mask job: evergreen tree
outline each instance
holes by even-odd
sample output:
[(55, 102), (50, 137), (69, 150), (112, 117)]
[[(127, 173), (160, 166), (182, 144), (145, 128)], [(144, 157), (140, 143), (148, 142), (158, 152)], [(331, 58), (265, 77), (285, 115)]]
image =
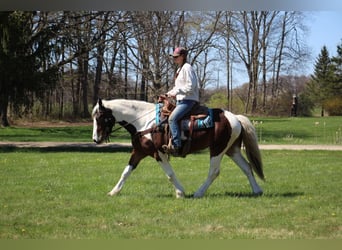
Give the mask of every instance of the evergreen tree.
[(329, 98), (325, 103), (326, 108), (328, 111), (330, 115), (342, 115), (342, 41), (341, 44), (337, 46), (337, 55), (331, 59), (332, 63), (333, 71), (334, 71), (333, 80), (329, 89)]
[(331, 89), (333, 85), (334, 72), (333, 67), (329, 53), (326, 47), (327, 46), (323, 46), (315, 64), (314, 73), (311, 77), (312, 79), (309, 85), (310, 95), (312, 99), (315, 103), (321, 107), (321, 116), (324, 116), (324, 104), (329, 98), (331, 93)]
[(342, 95), (342, 42), (341, 40), (341, 44), (337, 46), (337, 54), (336, 56), (332, 58), (332, 62), (334, 71), (334, 84), (332, 87), (332, 96), (337, 96), (341, 97)]
[(29, 107), (33, 105), (32, 94), (34, 93), (38, 94), (43, 92), (57, 80), (57, 67), (48, 68), (48, 58), (51, 48), (49, 48), (49, 34), (48, 29), (43, 27), (39, 29), (39, 33), (34, 33), (35, 26), (34, 22), (35, 12), (10, 11), (12, 12), (0, 12), (0, 107), (1, 125), (5, 126), (9, 126), (7, 115), (7, 109), (10, 102), (16, 111), (22, 105)]

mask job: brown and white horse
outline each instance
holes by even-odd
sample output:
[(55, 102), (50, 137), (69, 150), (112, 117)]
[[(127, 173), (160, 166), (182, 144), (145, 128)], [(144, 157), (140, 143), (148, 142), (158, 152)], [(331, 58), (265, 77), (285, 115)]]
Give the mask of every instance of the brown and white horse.
[[(175, 188), (177, 198), (184, 197), (185, 193), (183, 187), (178, 180), (169, 161), (169, 156), (164, 150), (162, 146), (167, 143), (167, 138), (162, 130), (154, 129), (156, 121), (156, 104), (141, 101), (133, 100), (116, 99), (112, 100), (99, 100), (92, 111), (93, 121), (93, 140), (98, 144), (108, 140), (113, 127), (117, 122), (131, 134), (133, 150), (130, 158), (128, 164), (123, 171), (120, 179), (108, 195), (112, 196), (119, 193), (122, 189), (125, 182), (132, 172), (143, 158), (150, 156), (156, 159), (168, 178)], [(240, 168), (248, 178), (253, 194), (260, 195), (264, 192), (257, 183), (253, 174), (253, 170), (264, 181), (264, 177), (261, 156), (257, 141), (255, 129), (247, 117), (240, 115), (234, 115), (233, 113), (220, 109), (214, 109), (214, 125), (212, 128), (193, 131), (191, 144), (189, 152), (190, 153), (207, 148), (210, 150), (210, 166), (208, 175), (206, 180), (193, 195), (197, 198), (202, 197), (220, 172), (220, 164), (223, 156), (228, 155)], [(241, 155), (241, 147), (243, 141), (248, 161)]]

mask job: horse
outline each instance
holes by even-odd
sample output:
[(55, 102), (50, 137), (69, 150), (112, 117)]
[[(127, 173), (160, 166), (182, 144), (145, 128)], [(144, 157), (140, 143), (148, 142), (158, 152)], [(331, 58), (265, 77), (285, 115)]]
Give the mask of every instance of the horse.
[[(98, 144), (109, 141), (109, 137), (115, 124), (118, 123), (121, 127), (126, 129), (131, 135), (132, 151), (128, 164), (124, 169), (118, 182), (108, 194), (110, 197), (120, 193), (127, 179), (134, 170), (138, 166), (139, 162), (147, 156), (153, 157), (160, 165), (169, 180), (174, 186), (176, 194), (176, 198), (185, 198), (185, 191), (177, 177), (170, 163), (170, 155), (165, 151), (164, 147), (168, 139), (164, 132), (156, 122), (157, 113), (156, 110), (156, 104), (143, 101), (121, 99), (103, 100), (99, 99), (92, 111), (93, 125), (93, 141)], [(252, 195), (258, 196), (263, 194), (263, 191), (256, 181), (254, 173), (262, 180), (264, 180), (263, 166), (257, 138), (256, 132), (254, 127), (248, 118), (242, 115), (236, 115), (226, 110), (220, 109), (213, 109), (213, 126), (209, 128), (197, 130), (192, 132), (192, 138), (187, 155), (203, 149), (209, 148), (210, 156), (210, 165), (208, 175), (205, 181), (192, 196), (195, 198), (203, 197), (209, 187), (220, 173), (220, 167), (221, 161), (224, 155), (229, 156), (242, 171), (246, 175), (252, 190)], [(242, 143), (244, 145), (248, 162), (241, 153)]]

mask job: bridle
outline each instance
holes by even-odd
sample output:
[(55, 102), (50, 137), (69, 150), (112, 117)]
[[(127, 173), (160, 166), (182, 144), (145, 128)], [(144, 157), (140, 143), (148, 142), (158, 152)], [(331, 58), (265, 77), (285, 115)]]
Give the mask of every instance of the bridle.
[(96, 121), (98, 129), (100, 128), (104, 133), (104, 140), (107, 142), (109, 142), (109, 137), (112, 132), (112, 128), (114, 127), (116, 121), (115, 118), (112, 113), (111, 110), (104, 108), (106, 109), (100, 109), (98, 112), (98, 114), (95, 119), (96, 119)]

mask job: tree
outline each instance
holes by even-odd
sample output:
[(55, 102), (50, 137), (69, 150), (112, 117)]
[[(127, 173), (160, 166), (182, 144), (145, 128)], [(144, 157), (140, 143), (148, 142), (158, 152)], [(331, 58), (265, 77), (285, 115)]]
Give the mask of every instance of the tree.
[[(33, 104), (40, 109), (36, 113), (45, 117), (53, 117), (58, 106), (59, 119), (69, 115), (73, 118), (80, 117), (89, 117), (89, 104), (95, 102), (99, 96), (107, 98), (131, 98), (151, 101), (154, 96), (166, 91), (170, 88), (175, 71), (175, 67), (169, 55), (176, 46), (186, 46), (189, 50), (189, 61), (194, 67), (200, 80), (201, 97), (206, 95), (203, 90), (218, 82), (220, 72), (227, 72), (227, 96), (231, 110), (234, 96), (239, 108), (245, 103), (245, 112), (257, 112), (262, 109), (267, 113), (266, 107), (276, 107), (270, 97), (270, 89), (276, 105), (282, 99), (281, 75), (289, 73), (293, 66), (306, 58), (300, 38), (302, 30), (300, 12), (259, 11), (239, 12), (203, 11), (106, 11), (57, 11), (53, 12), (6, 12), (0, 14), (1, 23), (0, 36), (1, 41), (0, 56), (0, 88), (1, 92), (0, 107), (2, 117), (7, 117), (6, 112), (24, 111), (29, 112)], [(248, 85), (237, 92), (233, 91), (233, 72), (236, 68), (247, 73), (249, 78)], [(13, 22), (14, 16), (10, 13), (14, 13), (21, 22)], [(6, 109), (9, 104), (11, 109)], [(222, 64), (226, 59), (226, 65)]]
[(4, 126), (9, 126), (7, 115), (8, 103), (12, 104), (14, 111), (18, 111), (20, 106), (23, 105), (28, 109), (33, 105), (33, 93), (40, 97), (43, 92), (52, 88), (55, 84), (57, 80), (57, 67), (52, 66), (49, 59), (53, 48), (49, 42), (54, 33), (56, 27), (53, 23), (45, 26), (36, 12), (30, 12), (15, 11), (11, 12), (0, 12), (0, 101), (1, 124)]
[[(255, 113), (260, 106), (259, 103), (262, 102), (262, 110), (265, 110), (267, 100), (265, 97), (267, 90), (266, 78), (271, 78), (273, 82), (272, 89), (273, 97), (270, 101), (278, 101), (280, 75), (289, 72), (307, 58), (308, 54), (301, 38), (305, 31), (305, 27), (302, 22), (301, 13), (295, 11), (291, 12), (267, 11), (251, 11), (249, 12), (243, 11), (234, 13), (231, 24), (231, 43), (236, 54), (240, 59), (240, 63), (243, 65), (248, 76), (248, 86), (245, 104), (245, 113), (250, 112)], [(263, 89), (259, 88), (261, 78), (262, 80)], [(260, 93), (263, 93), (263, 100), (260, 99)]]
[(199, 79), (199, 84), (200, 96), (202, 96), (205, 88), (208, 86), (210, 81), (215, 81), (217, 84), (216, 71), (211, 70), (214, 63), (220, 60), (216, 57), (213, 52), (219, 47), (217, 44), (218, 37), (219, 23), (223, 13), (219, 11), (217, 12), (199, 12), (187, 13), (185, 23), (185, 33), (183, 34), (185, 46), (189, 49), (189, 63), (193, 65)]
[(232, 85), (233, 83), (232, 78), (233, 74), (232, 73), (234, 56), (234, 52), (231, 48), (231, 41), (230, 43), (232, 30), (231, 28), (233, 12), (232, 11), (228, 11), (224, 13), (224, 14), (221, 31), (222, 29), (223, 38), (225, 42), (225, 46), (222, 46), (222, 50), (224, 51), (226, 62), (226, 69), (227, 79), (226, 83), (227, 91), (228, 110), (232, 109), (233, 98), (232, 91)]
[(311, 76), (312, 80), (309, 87), (311, 92), (311, 96), (316, 104), (320, 105), (321, 109), (321, 116), (324, 116), (324, 105), (325, 101), (327, 101), (330, 96), (331, 87), (333, 82), (334, 73), (333, 68), (329, 54), (328, 50), (327, 50), (326, 46), (323, 46), (314, 66), (314, 74)]
[[(164, 92), (168, 84), (167, 80), (169, 79), (168, 74), (169, 74), (170, 64), (168, 53), (167, 53), (172, 45), (172, 41), (177, 41), (178, 39), (173, 32), (173, 27), (177, 27), (177, 29), (182, 35), (183, 19), (183, 12), (177, 13), (166, 11), (154, 11), (144, 12), (131, 12), (132, 36), (131, 43), (127, 44), (133, 57), (130, 60), (140, 75), (140, 92), (139, 99), (144, 100), (148, 100), (148, 91), (154, 96)], [(175, 26), (177, 22), (179, 22), (179, 26)]]
[[(342, 77), (342, 42), (341, 40), (341, 44), (337, 46), (337, 55), (333, 57), (332, 58), (333, 68), (334, 66), (335, 79), (338, 84), (338, 90), (341, 91)], [(342, 94), (340, 92), (338, 93), (334, 92), (338, 95)]]
[(337, 46), (337, 55), (331, 58), (331, 60), (333, 71), (333, 78), (328, 87), (327, 94), (329, 99), (325, 101), (325, 105), (326, 109), (329, 113), (329, 115), (342, 115), (342, 41), (341, 44)]
[(228, 101), (227, 98), (224, 93), (223, 89), (217, 89), (217, 92), (212, 94), (210, 97), (210, 98), (206, 103), (207, 106), (213, 108), (222, 108), (227, 109), (228, 105)]

